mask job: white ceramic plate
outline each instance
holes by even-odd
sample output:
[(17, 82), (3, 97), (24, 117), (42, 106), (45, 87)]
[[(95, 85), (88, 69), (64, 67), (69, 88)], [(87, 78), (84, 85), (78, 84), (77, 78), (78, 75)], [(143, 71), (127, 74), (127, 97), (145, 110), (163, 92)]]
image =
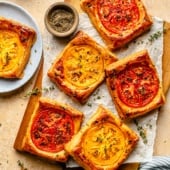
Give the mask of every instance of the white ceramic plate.
[(141, 164), (139, 170), (170, 170), (170, 157), (166, 156), (154, 156), (151, 161), (144, 163)]
[(31, 51), (30, 59), (24, 71), (24, 75), (22, 79), (9, 80), (0, 78), (0, 95), (3, 94), (7, 94), (13, 92), (21, 87), (27, 83), (32, 77), (36, 72), (39, 66), (41, 60), (42, 54), (42, 38), (38, 27), (35, 21), (32, 17), (26, 10), (19, 6), (13, 3), (7, 2), (0, 2), (0, 16), (1, 16), (18, 21), (19, 22), (31, 27), (35, 30), (37, 34), (37, 38), (35, 43), (32, 48)]

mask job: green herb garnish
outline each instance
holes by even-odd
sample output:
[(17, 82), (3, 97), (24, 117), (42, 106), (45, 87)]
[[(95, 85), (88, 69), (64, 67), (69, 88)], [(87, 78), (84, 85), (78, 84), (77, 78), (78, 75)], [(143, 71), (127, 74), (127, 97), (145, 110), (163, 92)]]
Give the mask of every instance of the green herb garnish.
[(134, 119), (134, 122), (137, 127), (137, 129), (141, 138), (142, 138), (144, 144), (147, 144), (148, 142), (146, 134), (146, 130), (141, 126), (139, 124), (136, 119), (135, 121)]
[(39, 95), (41, 93), (41, 89), (40, 89), (37, 87), (33, 89), (27, 93), (26, 94), (24, 97), (27, 97)]
[(159, 31), (157, 31), (157, 32), (151, 35), (150, 36), (148, 40), (151, 44), (152, 43), (160, 37), (161, 37), (161, 36), (163, 32)]
[(23, 97), (27, 97), (39, 95), (42, 91), (47, 92), (49, 92), (55, 89), (55, 87), (53, 86), (49, 86), (51, 87), (45, 87), (42, 89), (40, 89), (37, 87), (26, 93), (27, 94)]
[(48, 92), (54, 90), (56, 88), (53, 86), (49, 86), (51, 87), (45, 87), (44, 86), (43, 91)]
[(21, 170), (27, 170), (29, 169), (25, 168), (23, 163), (19, 160), (17, 162), (19, 167), (21, 167)]

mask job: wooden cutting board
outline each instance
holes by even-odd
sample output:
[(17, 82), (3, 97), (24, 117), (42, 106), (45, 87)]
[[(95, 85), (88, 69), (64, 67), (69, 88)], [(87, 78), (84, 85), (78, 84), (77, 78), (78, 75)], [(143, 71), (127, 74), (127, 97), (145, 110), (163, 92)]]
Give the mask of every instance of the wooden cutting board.
[(163, 68), (163, 86), (165, 94), (166, 94), (169, 88), (170, 84), (170, 37), (169, 39), (170, 35), (170, 23), (165, 22), (164, 25), (165, 32), (164, 37), (164, 48), (163, 63), (162, 68), (163, 66), (162, 70)]

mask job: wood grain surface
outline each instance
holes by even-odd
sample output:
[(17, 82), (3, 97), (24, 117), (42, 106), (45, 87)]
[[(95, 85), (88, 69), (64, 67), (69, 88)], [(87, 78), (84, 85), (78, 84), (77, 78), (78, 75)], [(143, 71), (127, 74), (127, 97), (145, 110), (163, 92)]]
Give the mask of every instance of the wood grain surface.
[(170, 37), (169, 39), (170, 35), (170, 23), (165, 22), (164, 27), (165, 31), (164, 38), (164, 47), (163, 62), (163, 66), (162, 64), (163, 70), (163, 83), (164, 93), (166, 94), (169, 88), (170, 84)]

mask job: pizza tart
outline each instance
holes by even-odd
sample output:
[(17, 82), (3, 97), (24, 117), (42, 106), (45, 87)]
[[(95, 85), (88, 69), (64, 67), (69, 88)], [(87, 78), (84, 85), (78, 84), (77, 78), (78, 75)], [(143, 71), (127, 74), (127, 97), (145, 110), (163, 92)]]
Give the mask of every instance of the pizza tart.
[(99, 106), (95, 114), (89, 119), (87, 123), (65, 146), (66, 151), (85, 169), (111, 169), (116, 170), (123, 162), (128, 157), (131, 152), (135, 147), (139, 139), (136, 133), (128, 127), (117, 117), (110, 111), (102, 106)]
[(22, 78), (23, 72), (26, 65), (29, 59), (30, 55), (31, 48), (35, 41), (36, 37), (36, 32), (31, 28), (15, 21), (0, 17), (0, 77), (3, 78)]
[(153, 22), (152, 23), (152, 18), (148, 15), (146, 10), (141, 0), (82, 0), (81, 2), (81, 6), (83, 10), (87, 13), (93, 24), (105, 42), (109, 49), (114, 50), (123, 46), (131, 41), (135, 38), (143, 33), (150, 28)]
[(164, 104), (165, 100), (164, 93), (163, 95), (162, 85), (160, 81), (158, 76), (157, 71), (151, 60), (147, 50), (143, 50), (135, 53), (125, 58), (120, 60), (114, 64), (109, 65), (106, 69), (106, 82), (114, 103), (121, 118), (124, 119), (137, 117), (147, 113), (152, 110), (157, 108)]
[[(27, 125), (27, 129), (25, 133), (23, 138), (18, 137), (18, 141), (15, 142), (15, 147), (16, 149), (21, 151), (25, 151), (49, 160), (53, 161), (66, 162), (68, 158), (68, 155), (64, 149), (64, 145), (68, 142), (69, 142), (73, 135), (76, 134), (80, 127), (83, 119), (83, 113), (82, 113), (75, 109), (67, 105), (62, 104), (55, 101), (47, 98), (41, 97), (38, 103), (36, 103), (35, 108), (29, 118), (27, 116), (27, 122), (23, 125), (24, 129)], [(19, 144), (16, 143), (18, 142)]]
[(107, 65), (117, 60), (114, 54), (109, 51), (98, 44), (92, 38), (82, 31), (79, 31), (76, 36), (72, 39), (61, 53), (55, 60), (48, 72), (48, 75), (53, 82), (62, 90), (68, 95), (77, 101), (81, 103), (85, 103), (90, 95), (99, 85), (104, 80), (105, 76), (105, 72), (104, 70)]

